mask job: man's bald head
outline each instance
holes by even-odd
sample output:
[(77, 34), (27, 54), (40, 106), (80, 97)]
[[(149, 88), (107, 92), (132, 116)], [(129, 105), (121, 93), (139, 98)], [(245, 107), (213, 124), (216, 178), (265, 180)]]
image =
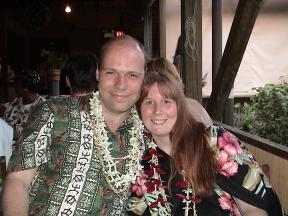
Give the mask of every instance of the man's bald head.
[(142, 53), (145, 60), (145, 68), (146, 70), (146, 66), (147, 58), (146, 53), (143, 45), (137, 40), (131, 36), (127, 35), (124, 35), (124, 36), (112, 38), (105, 43), (102, 47), (99, 54), (99, 67), (101, 70), (102, 63), (108, 51), (112, 49), (116, 49), (120, 47), (124, 47), (133, 49), (137, 50), (141, 53)]

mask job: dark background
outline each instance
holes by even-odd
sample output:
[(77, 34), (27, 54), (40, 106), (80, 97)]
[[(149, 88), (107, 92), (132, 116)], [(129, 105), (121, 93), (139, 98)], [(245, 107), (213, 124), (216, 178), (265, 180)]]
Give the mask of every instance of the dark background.
[[(85, 50), (93, 51), (97, 54), (99, 49), (104, 42), (109, 38), (104, 35), (110, 34), (116, 31), (122, 31), (133, 36), (143, 42), (144, 27), (143, 23), (143, 14), (144, 8), (148, 1), (140, 0), (65, 0), (1, 0), (0, 18), (6, 27), (0, 29), (2, 31), (0, 39), (5, 45), (0, 46), (0, 54), (6, 65), (10, 64), (15, 71), (21, 70), (24, 68), (36, 68), (41, 62), (41, 50), (45, 49), (61, 53)], [(158, 2), (153, 4), (153, 22), (155, 39), (153, 44), (154, 50), (159, 50), (159, 42), (157, 38), (158, 30)], [(65, 6), (67, 3), (71, 6), (72, 12), (68, 14), (64, 12)]]

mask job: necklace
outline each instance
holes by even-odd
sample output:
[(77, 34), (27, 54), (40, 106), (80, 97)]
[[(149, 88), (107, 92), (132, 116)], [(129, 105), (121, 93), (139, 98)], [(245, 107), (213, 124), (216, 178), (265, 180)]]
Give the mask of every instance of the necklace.
[[(144, 197), (149, 207), (151, 215), (168, 216), (172, 215), (172, 211), (165, 192), (166, 187), (161, 179), (161, 175), (166, 174), (160, 167), (158, 157), (162, 156), (157, 152), (156, 145), (152, 139), (148, 146), (147, 155), (142, 159), (148, 161), (149, 169), (145, 171), (145, 175), (138, 176), (136, 182), (132, 184), (132, 189), (138, 190), (140, 186), (142, 193), (138, 194)], [(184, 215), (187, 216), (189, 215), (189, 211), (192, 210), (194, 216), (197, 216), (196, 207), (196, 203), (201, 203), (201, 198), (197, 197), (194, 193), (191, 186), (186, 179), (184, 174), (182, 172), (180, 176), (183, 176), (183, 180), (177, 181), (176, 186), (180, 188), (182, 193), (180, 194), (176, 194), (176, 197), (181, 200), (184, 205), (183, 209), (185, 210)], [(191, 203), (193, 203), (192, 209), (191, 207)]]
[[(132, 210), (135, 209), (135, 204), (142, 202), (144, 196), (144, 201), (148, 204), (151, 215), (157, 214), (155, 215), (164, 216), (171, 215), (170, 205), (165, 194), (165, 187), (161, 179), (161, 175), (166, 174), (161, 169), (158, 158), (162, 156), (157, 152), (156, 145), (153, 141), (150, 133), (147, 137), (151, 139), (147, 150), (148, 154), (143, 157), (143, 160), (148, 162), (149, 169), (141, 172), (145, 174), (138, 176), (136, 182), (132, 184), (132, 191), (137, 193), (135, 194), (141, 198), (140, 201), (136, 201), (132, 200), (128, 205), (128, 210)], [(233, 176), (238, 170), (238, 164), (243, 164), (243, 160), (247, 160), (248, 156), (244, 154), (244, 152), (237, 138), (222, 128), (214, 127), (210, 127), (211, 137), (211, 146), (216, 152), (219, 165), (219, 174), (226, 176)], [(196, 204), (202, 201), (202, 199), (196, 196), (192, 189), (191, 185), (189, 183), (185, 178), (185, 172), (178, 173), (183, 176), (183, 180), (176, 182), (176, 186), (181, 189), (181, 193), (176, 195), (177, 198), (181, 199), (184, 205), (183, 209), (185, 210), (184, 215), (189, 215), (189, 211), (193, 210), (193, 215), (197, 216), (196, 208)], [(238, 207), (234, 200), (234, 197), (216, 185), (215, 186), (214, 191), (217, 197), (221, 209), (229, 211), (231, 215), (240, 215)]]
[(110, 152), (112, 143), (108, 141), (108, 137), (107, 132), (105, 128), (105, 121), (104, 117), (102, 113), (102, 106), (99, 99), (99, 91), (93, 93), (93, 96), (90, 100), (90, 105), (91, 109), (90, 113), (94, 136), (94, 142), (97, 150), (98, 156), (97, 160), (99, 161), (102, 167), (103, 172), (108, 184), (114, 193), (118, 194), (123, 192), (130, 188), (131, 182), (134, 182), (139, 174), (142, 167), (140, 163), (144, 150), (143, 129), (143, 125), (138, 115), (135, 107), (132, 107), (131, 112), (131, 116), (133, 124), (130, 133), (130, 138), (127, 144), (127, 155), (123, 157), (125, 163), (123, 169), (124, 173), (120, 173), (117, 169), (117, 160), (120, 158), (113, 158)]

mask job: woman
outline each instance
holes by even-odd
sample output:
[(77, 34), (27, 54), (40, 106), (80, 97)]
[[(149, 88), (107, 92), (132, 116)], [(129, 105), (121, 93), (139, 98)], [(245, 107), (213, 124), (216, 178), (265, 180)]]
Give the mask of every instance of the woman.
[[(156, 71), (164, 74), (168, 73), (174, 77), (177, 80), (182, 83), (182, 81), (178, 72), (175, 66), (170, 62), (166, 59), (162, 57), (158, 57), (160, 58), (154, 58), (149, 61), (147, 65), (147, 68), (151, 71)], [(211, 119), (209, 115), (202, 105), (196, 100), (191, 98), (186, 97), (186, 101), (188, 105), (189, 109), (189, 110), (193, 116), (198, 122), (202, 122), (205, 126), (210, 126), (213, 124)], [(183, 88), (184, 90), (184, 85)]]
[(237, 215), (282, 215), (282, 210), (277, 196), (271, 188), (262, 172), (250, 153), (240, 143), (233, 135), (227, 132), (222, 128), (211, 126), (210, 130), (206, 130), (204, 125), (196, 121), (187, 109), (181, 83), (170, 75), (150, 70), (146, 75), (138, 105), (144, 125), (151, 132), (146, 135), (151, 137), (147, 152), (143, 158), (143, 171), (132, 186), (133, 195), (130, 199), (128, 210), (129, 215), (174, 215), (178, 216), (185, 215), (212, 216)]

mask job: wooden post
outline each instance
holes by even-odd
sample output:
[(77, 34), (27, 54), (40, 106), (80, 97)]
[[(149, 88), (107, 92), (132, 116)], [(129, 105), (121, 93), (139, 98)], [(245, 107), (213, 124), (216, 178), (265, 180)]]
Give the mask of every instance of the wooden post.
[(8, 99), (8, 76), (6, 68), (7, 68), (7, 26), (7, 18), (5, 13), (0, 13), (0, 58), (1, 58), (0, 62), (1, 66), (0, 71), (0, 103), (6, 102)]
[(60, 93), (60, 74), (61, 70), (57, 68), (51, 68), (48, 72), (48, 95), (51, 96), (58, 96)]
[(147, 53), (149, 57), (152, 57), (152, 37), (152, 14), (151, 9), (154, 2), (154, 0), (150, 0), (149, 3), (145, 4), (144, 7), (144, 45)]
[(185, 87), (185, 92), (187, 97), (190, 97), (195, 99), (202, 103), (202, 0), (181, 0), (181, 32), (184, 45), (183, 54), (183, 80)]
[(221, 60), (222, 54), (222, 0), (213, 0), (212, 3), (212, 86), (214, 82), (215, 82), (217, 73), (218, 71)]
[(212, 91), (210, 99), (208, 102), (207, 110), (213, 120), (221, 121), (221, 118), (225, 108), (225, 103), (232, 88), (243, 56), (248, 42), (259, 11), (262, 0), (239, 0), (236, 12), (231, 28), (228, 38), (220, 65)]
[(166, 0), (159, 0), (159, 24), (160, 42), (160, 56), (162, 57), (166, 57)]

